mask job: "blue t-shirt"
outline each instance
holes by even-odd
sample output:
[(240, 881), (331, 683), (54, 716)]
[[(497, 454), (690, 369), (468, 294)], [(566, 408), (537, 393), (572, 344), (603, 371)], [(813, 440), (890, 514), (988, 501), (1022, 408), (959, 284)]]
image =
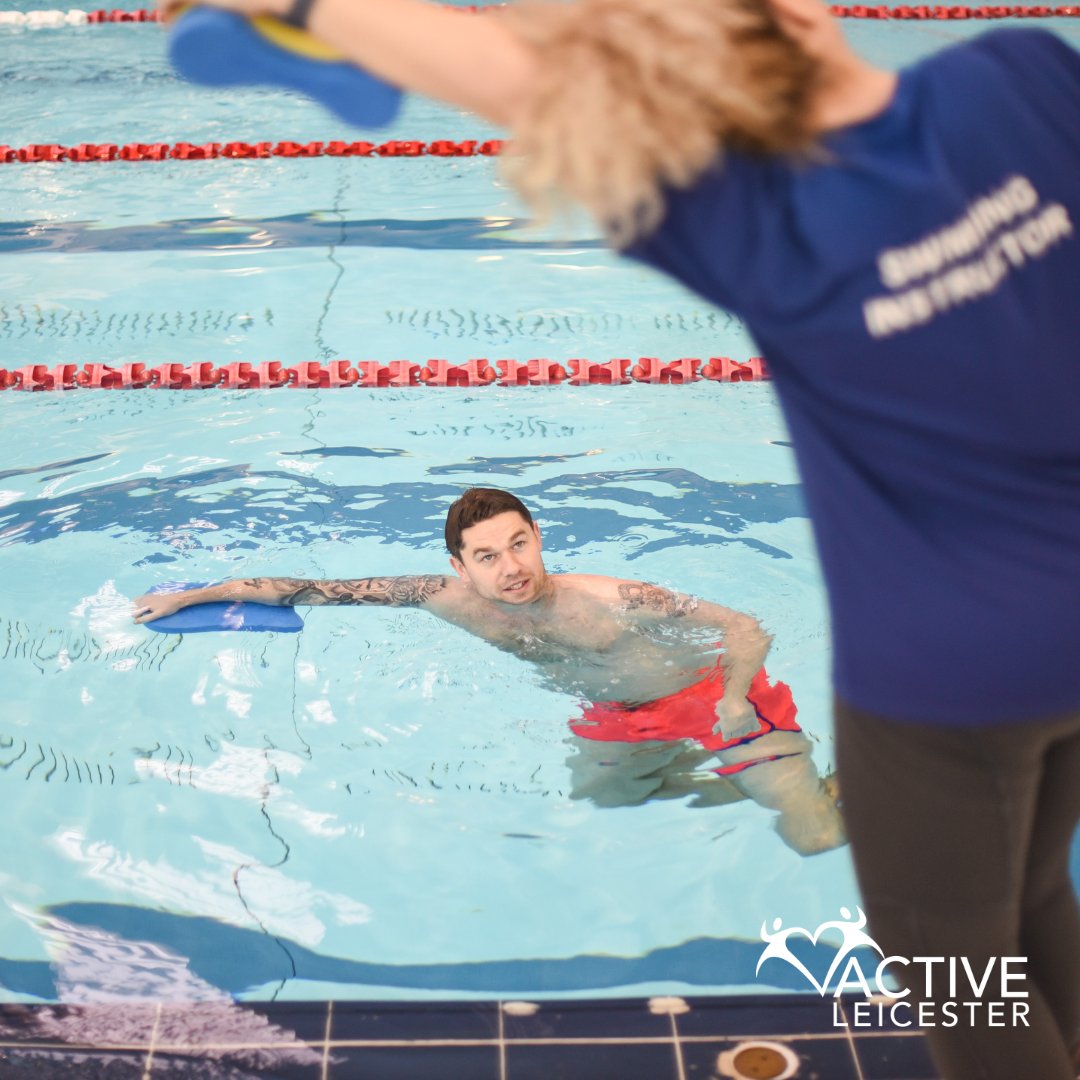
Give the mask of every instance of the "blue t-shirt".
[(791, 431), (830, 596), (837, 692), (854, 706), (914, 722), (967, 725), (1039, 718), (1080, 707), (1080, 210), (1080, 55), (1049, 32), (1019, 29), (997, 31), (944, 51), (902, 72), (894, 101), (874, 118), (827, 135), (824, 159), (809, 164), (734, 154), (689, 190), (670, 193), (665, 220), (631, 252), (744, 318), (764, 352)]

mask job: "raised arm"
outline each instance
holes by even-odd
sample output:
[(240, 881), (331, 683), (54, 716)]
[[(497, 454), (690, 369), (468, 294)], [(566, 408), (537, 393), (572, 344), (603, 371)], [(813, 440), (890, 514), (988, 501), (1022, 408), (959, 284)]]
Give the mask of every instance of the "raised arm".
[[(688, 187), (716, 164), (718, 151), (727, 144), (752, 151), (803, 155), (815, 142), (808, 96), (821, 84), (816, 61), (778, 25), (775, 4), (731, 4), (708, 0), (516, 0), (493, 12), (465, 13), (421, 0), (313, 0), (306, 19), (310, 32), (368, 72), (397, 87), (445, 101), (511, 129), (513, 150), (500, 158), (501, 173), (542, 221), (576, 204), (586, 209), (618, 248), (649, 232), (662, 220), (667, 189)], [(288, 16), (295, 0), (196, 0), (247, 15)], [(819, 0), (797, 0), (801, 7), (832, 19)], [(857, 58), (847, 50), (839, 72), (855, 71)], [(837, 75), (846, 99), (863, 100)], [(167, 13), (185, 0), (158, 0)]]
[(134, 600), (133, 617), (136, 623), (150, 622), (192, 605), (213, 602), (255, 602), (277, 606), (361, 605), (439, 608), (456, 588), (456, 580), (442, 575), (411, 576), (324, 580), (266, 577), (231, 580), (203, 588), (174, 593), (147, 594)]
[(758, 724), (755, 712), (746, 700), (752, 680), (763, 664), (773, 639), (754, 617), (719, 605), (642, 582), (623, 582), (618, 585), (618, 594), (627, 610), (659, 618), (679, 620), (688, 627), (715, 628), (719, 633), (723, 651), (721, 663), (724, 674), (725, 693), (717, 709), (718, 727), (726, 737), (737, 737), (755, 730)]
[[(470, 14), (418, 0), (315, 0), (308, 16), (308, 30), (367, 71), (396, 86), (462, 107), (504, 126), (509, 126), (534, 77), (534, 51), (498, 17)], [(294, 0), (198, 0), (203, 3), (249, 16), (263, 15), (286, 16)], [(166, 12), (179, 6), (178, 0), (159, 0)]]

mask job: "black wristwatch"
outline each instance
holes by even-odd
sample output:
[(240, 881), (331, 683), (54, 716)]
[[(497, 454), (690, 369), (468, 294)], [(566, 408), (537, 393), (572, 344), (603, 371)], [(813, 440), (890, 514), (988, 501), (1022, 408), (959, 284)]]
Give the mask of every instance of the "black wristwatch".
[(316, 0), (294, 0), (288, 12), (282, 17), (284, 22), (301, 29), (307, 29), (311, 11)]

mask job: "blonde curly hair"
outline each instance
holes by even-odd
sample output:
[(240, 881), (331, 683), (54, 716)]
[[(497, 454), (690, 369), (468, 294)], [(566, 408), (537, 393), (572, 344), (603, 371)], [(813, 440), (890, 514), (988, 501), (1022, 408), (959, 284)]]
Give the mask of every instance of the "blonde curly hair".
[(663, 215), (663, 188), (688, 186), (717, 161), (725, 147), (753, 153), (801, 153), (813, 146), (808, 104), (817, 74), (817, 64), (782, 31), (763, 0), (523, 0), (496, 15), (537, 50), (538, 73), (529, 97), (515, 123), (512, 149), (503, 162), (504, 174), (542, 221), (575, 202), (591, 213), (616, 246), (624, 246), (656, 226)]

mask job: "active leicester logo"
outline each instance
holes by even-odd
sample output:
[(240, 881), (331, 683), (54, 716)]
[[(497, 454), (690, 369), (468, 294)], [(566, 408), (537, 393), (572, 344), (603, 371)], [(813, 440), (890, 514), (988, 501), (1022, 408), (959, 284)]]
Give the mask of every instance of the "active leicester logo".
[[(859, 907), (854, 917), (847, 907), (840, 907), (841, 918), (822, 922), (814, 931), (798, 926), (785, 927), (779, 917), (761, 925), (761, 939), (765, 944), (755, 970), (756, 975), (767, 961), (780, 961), (793, 967), (821, 997), (831, 996), (834, 1027), (946, 1027), (979, 1023), (994, 1027), (1029, 1026), (1028, 992), (1024, 987), (1026, 957), (992, 957), (975, 961), (965, 956), (888, 956), (866, 931), (867, 918)], [(906, 968), (902, 981), (897, 975)]]

